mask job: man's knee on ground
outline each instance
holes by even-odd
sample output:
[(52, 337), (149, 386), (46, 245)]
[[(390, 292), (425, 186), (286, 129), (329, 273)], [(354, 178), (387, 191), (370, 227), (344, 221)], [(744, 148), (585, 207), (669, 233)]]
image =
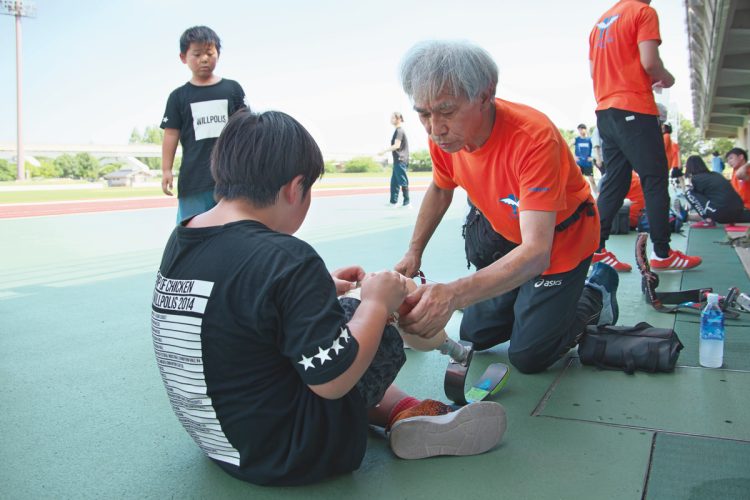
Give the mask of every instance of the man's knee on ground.
[(547, 356), (532, 349), (527, 349), (516, 351), (509, 349), (508, 354), (510, 363), (520, 372), (526, 374), (533, 374), (545, 371), (555, 360), (550, 360)]

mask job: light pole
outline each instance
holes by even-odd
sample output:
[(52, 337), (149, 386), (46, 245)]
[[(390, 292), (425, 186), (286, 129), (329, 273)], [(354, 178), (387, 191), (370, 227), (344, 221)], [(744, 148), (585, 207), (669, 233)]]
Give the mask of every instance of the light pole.
[(33, 17), (35, 14), (35, 6), (31, 1), (15, 0), (0, 0), (0, 13), (15, 16), (16, 48), (16, 61), (17, 129), (17, 180), (24, 180), (25, 176), (25, 161), (23, 148), (22, 131), (22, 50), (21, 27), (21, 17)]

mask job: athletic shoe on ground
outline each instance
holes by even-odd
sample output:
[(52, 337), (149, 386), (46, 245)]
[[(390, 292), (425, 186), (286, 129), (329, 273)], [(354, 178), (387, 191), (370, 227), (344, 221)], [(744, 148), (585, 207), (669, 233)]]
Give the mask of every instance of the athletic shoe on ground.
[(652, 253), (649, 263), (652, 270), (660, 271), (675, 270), (685, 270), (694, 268), (702, 263), (702, 258), (695, 256), (688, 256), (681, 252), (676, 250), (670, 250), (669, 256), (663, 259), (659, 258), (654, 254)]
[(411, 209), (412, 207), (413, 206), (409, 203), (405, 203), (401, 205), (401, 208), (406, 209)]
[(602, 296), (602, 308), (597, 325), (612, 325), (616, 324), (619, 314), (619, 310), (616, 297), (616, 293), (619, 282), (619, 277), (614, 268), (602, 262), (594, 264), (592, 272), (586, 280), (585, 285), (598, 290)]
[(451, 407), (441, 402), (432, 400), (424, 400), (416, 406), (399, 413), (392, 423), (389, 434), (390, 446), (395, 455), (404, 459), (418, 459), (442, 455), (463, 456), (481, 454), (493, 448), (500, 442), (507, 426), (505, 410), (499, 403), (482, 401), (469, 404), (454, 411)]
[(390, 202), (385, 205), (392, 208), (394, 208), (398, 207), (398, 204), (396, 203), (390, 203)]
[(715, 221), (698, 221), (700, 222), (691, 223), (690, 228), (696, 229), (701, 228), (714, 228), (717, 226)]
[(600, 262), (608, 265), (618, 272), (629, 272), (632, 270), (632, 266), (626, 263), (619, 261), (615, 255), (605, 249), (602, 253), (593, 253), (592, 264)]

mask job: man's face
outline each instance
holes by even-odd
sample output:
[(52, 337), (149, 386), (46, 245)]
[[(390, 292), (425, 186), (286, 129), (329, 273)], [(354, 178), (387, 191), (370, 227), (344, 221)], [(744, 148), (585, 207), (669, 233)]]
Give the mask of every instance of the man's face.
[(733, 168), (738, 168), (742, 166), (746, 163), (745, 156), (732, 153), (727, 156), (727, 163)]
[(415, 101), (414, 107), (424, 128), (434, 143), (447, 153), (455, 153), (467, 147), (472, 150), (480, 146), (480, 132), (483, 128), (485, 117), (482, 111), (482, 96), (470, 102), (466, 97), (452, 95), (448, 92), (442, 92), (432, 101), (425, 100)]

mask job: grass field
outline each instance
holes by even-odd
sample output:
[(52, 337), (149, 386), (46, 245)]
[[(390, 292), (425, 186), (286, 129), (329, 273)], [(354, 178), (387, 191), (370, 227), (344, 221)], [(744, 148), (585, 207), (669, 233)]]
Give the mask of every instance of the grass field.
[[(120, 187), (110, 188), (105, 186), (78, 188), (68, 180), (14, 183), (12, 182), (0, 182), (0, 204), (23, 203), (34, 203), (68, 201), (163, 196), (161, 189), (158, 185), (139, 187)], [(343, 174), (325, 174), (323, 180), (314, 184), (313, 189), (318, 189), (334, 187), (339, 188), (351, 188), (377, 185), (379, 179), (382, 180), (382, 186), (388, 186), (387, 172), (381, 173)], [(410, 172), (409, 177), (416, 180), (425, 181), (431, 177), (431, 172)]]

